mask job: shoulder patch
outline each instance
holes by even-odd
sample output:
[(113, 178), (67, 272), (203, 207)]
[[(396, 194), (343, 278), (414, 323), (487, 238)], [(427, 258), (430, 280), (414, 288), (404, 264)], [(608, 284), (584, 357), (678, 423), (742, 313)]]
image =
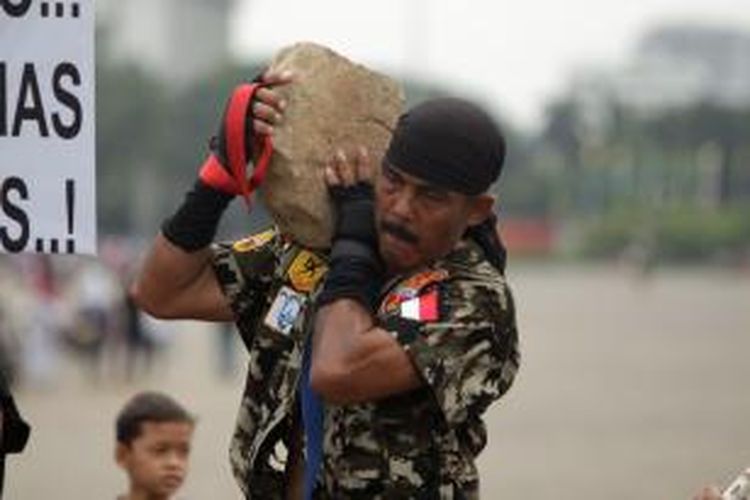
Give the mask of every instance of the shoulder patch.
[(234, 242), (232, 246), (233, 250), (240, 253), (248, 252), (262, 246), (270, 241), (275, 236), (275, 230), (271, 229), (247, 237)]
[(440, 269), (437, 270), (431, 269), (416, 274), (399, 283), (385, 298), (381, 304), (380, 313), (390, 313), (399, 308), (400, 304), (418, 297), (420, 291), (428, 286), (444, 280), (450, 275), (446, 270)]
[(399, 313), (401, 318), (422, 322), (438, 321), (439, 317), (439, 303), (438, 290), (434, 288), (425, 293), (404, 301), (399, 304)]
[(426, 271), (413, 275), (400, 284), (399, 283), (399, 288), (409, 288), (419, 290), (430, 284), (442, 281), (448, 277), (448, 271), (441, 269), (434, 270), (434, 268)]
[(328, 267), (324, 260), (308, 250), (301, 250), (292, 262), (288, 270), (288, 277), (294, 289), (300, 292), (308, 293), (313, 291), (326, 272)]

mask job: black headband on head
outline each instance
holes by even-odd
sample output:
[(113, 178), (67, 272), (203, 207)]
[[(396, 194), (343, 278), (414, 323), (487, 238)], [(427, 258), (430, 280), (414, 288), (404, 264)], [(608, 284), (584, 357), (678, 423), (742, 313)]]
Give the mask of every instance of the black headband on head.
[(469, 195), (476, 195), (485, 192), (500, 175), (505, 155), (505, 141), (499, 127), (489, 115), (472, 103), (457, 98), (438, 98), (422, 103), (400, 117), (387, 151), (385, 158), (391, 165), (409, 174), (436, 185)]

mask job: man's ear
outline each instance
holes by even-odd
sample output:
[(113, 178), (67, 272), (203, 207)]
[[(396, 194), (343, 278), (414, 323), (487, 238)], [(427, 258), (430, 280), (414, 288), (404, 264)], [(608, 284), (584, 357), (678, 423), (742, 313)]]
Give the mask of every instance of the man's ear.
[(470, 208), (467, 220), (469, 226), (477, 225), (484, 221), (492, 212), (495, 200), (493, 196), (485, 193), (474, 197), (470, 200)]
[(114, 456), (116, 463), (121, 467), (126, 469), (127, 462), (130, 452), (130, 448), (126, 445), (120, 442), (119, 441), (116, 445)]

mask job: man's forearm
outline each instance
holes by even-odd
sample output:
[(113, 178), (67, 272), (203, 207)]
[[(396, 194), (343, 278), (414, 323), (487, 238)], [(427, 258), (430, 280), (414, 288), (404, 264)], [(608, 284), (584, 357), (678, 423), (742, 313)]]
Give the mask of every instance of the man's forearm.
[(290, 83), (291, 74), (268, 73), (256, 79), (254, 84), (242, 84), (235, 88), (228, 100), (217, 134), (212, 138), (210, 152), (199, 170), (198, 177), (175, 213), (164, 221), (161, 232), (155, 239), (139, 275), (131, 287), (131, 293), (135, 302), (148, 313), (161, 318), (183, 318), (225, 321), (233, 319), (231, 308), (220, 287), (211, 265), (211, 253), (209, 246), (215, 237), (219, 222), (226, 208), (236, 195), (249, 196), (250, 187), (247, 178), (247, 163), (253, 156), (253, 142), (262, 134), (271, 134), (274, 126), (280, 121), (285, 103), (271, 87)]
[(225, 321), (232, 320), (232, 313), (227, 301), (221, 291), (211, 266), (211, 252), (208, 247), (192, 252), (187, 252), (171, 243), (160, 233), (155, 239), (138, 275), (131, 287), (131, 294), (136, 303), (145, 311), (158, 318), (186, 318)]
[(352, 364), (363, 355), (358, 337), (364, 332), (372, 328), (373, 320), (370, 313), (357, 301), (349, 299), (340, 299), (320, 308), (316, 320), (316, 334), (313, 341), (314, 362), (333, 370), (337, 369), (341, 370)]
[(373, 316), (357, 300), (341, 299), (322, 307), (318, 314), (313, 345), (312, 386), (326, 401), (337, 404), (348, 404), (375, 400), (416, 388), (422, 383), (408, 355), (388, 332), (375, 326)]

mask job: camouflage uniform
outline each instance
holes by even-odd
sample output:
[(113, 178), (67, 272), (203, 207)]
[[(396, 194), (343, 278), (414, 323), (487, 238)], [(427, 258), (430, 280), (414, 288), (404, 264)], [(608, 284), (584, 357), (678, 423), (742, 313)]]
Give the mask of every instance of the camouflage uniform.
[[(486, 430), (480, 415), (510, 387), (519, 364), (513, 299), (503, 276), (485, 260), (481, 250), (469, 241), (446, 257), (408, 276), (400, 276), (385, 285), (376, 321), (391, 333), (410, 355), (425, 384), (416, 390), (374, 402), (352, 405), (326, 405), (324, 419), (324, 458), (316, 496), (320, 498), (478, 498), (478, 477), (474, 459), (486, 444)], [(326, 268), (324, 258), (285, 242), (272, 232), (233, 244), (215, 246), (215, 270), (237, 316), (239, 331), (249, 351), (248, 376), (230, 452), (234, 474), (248, 498), (283, 498), (285, 454), (297, 410), (296, 396), (303, 349), (312, 318), (310, 306), (321, 286)]]

